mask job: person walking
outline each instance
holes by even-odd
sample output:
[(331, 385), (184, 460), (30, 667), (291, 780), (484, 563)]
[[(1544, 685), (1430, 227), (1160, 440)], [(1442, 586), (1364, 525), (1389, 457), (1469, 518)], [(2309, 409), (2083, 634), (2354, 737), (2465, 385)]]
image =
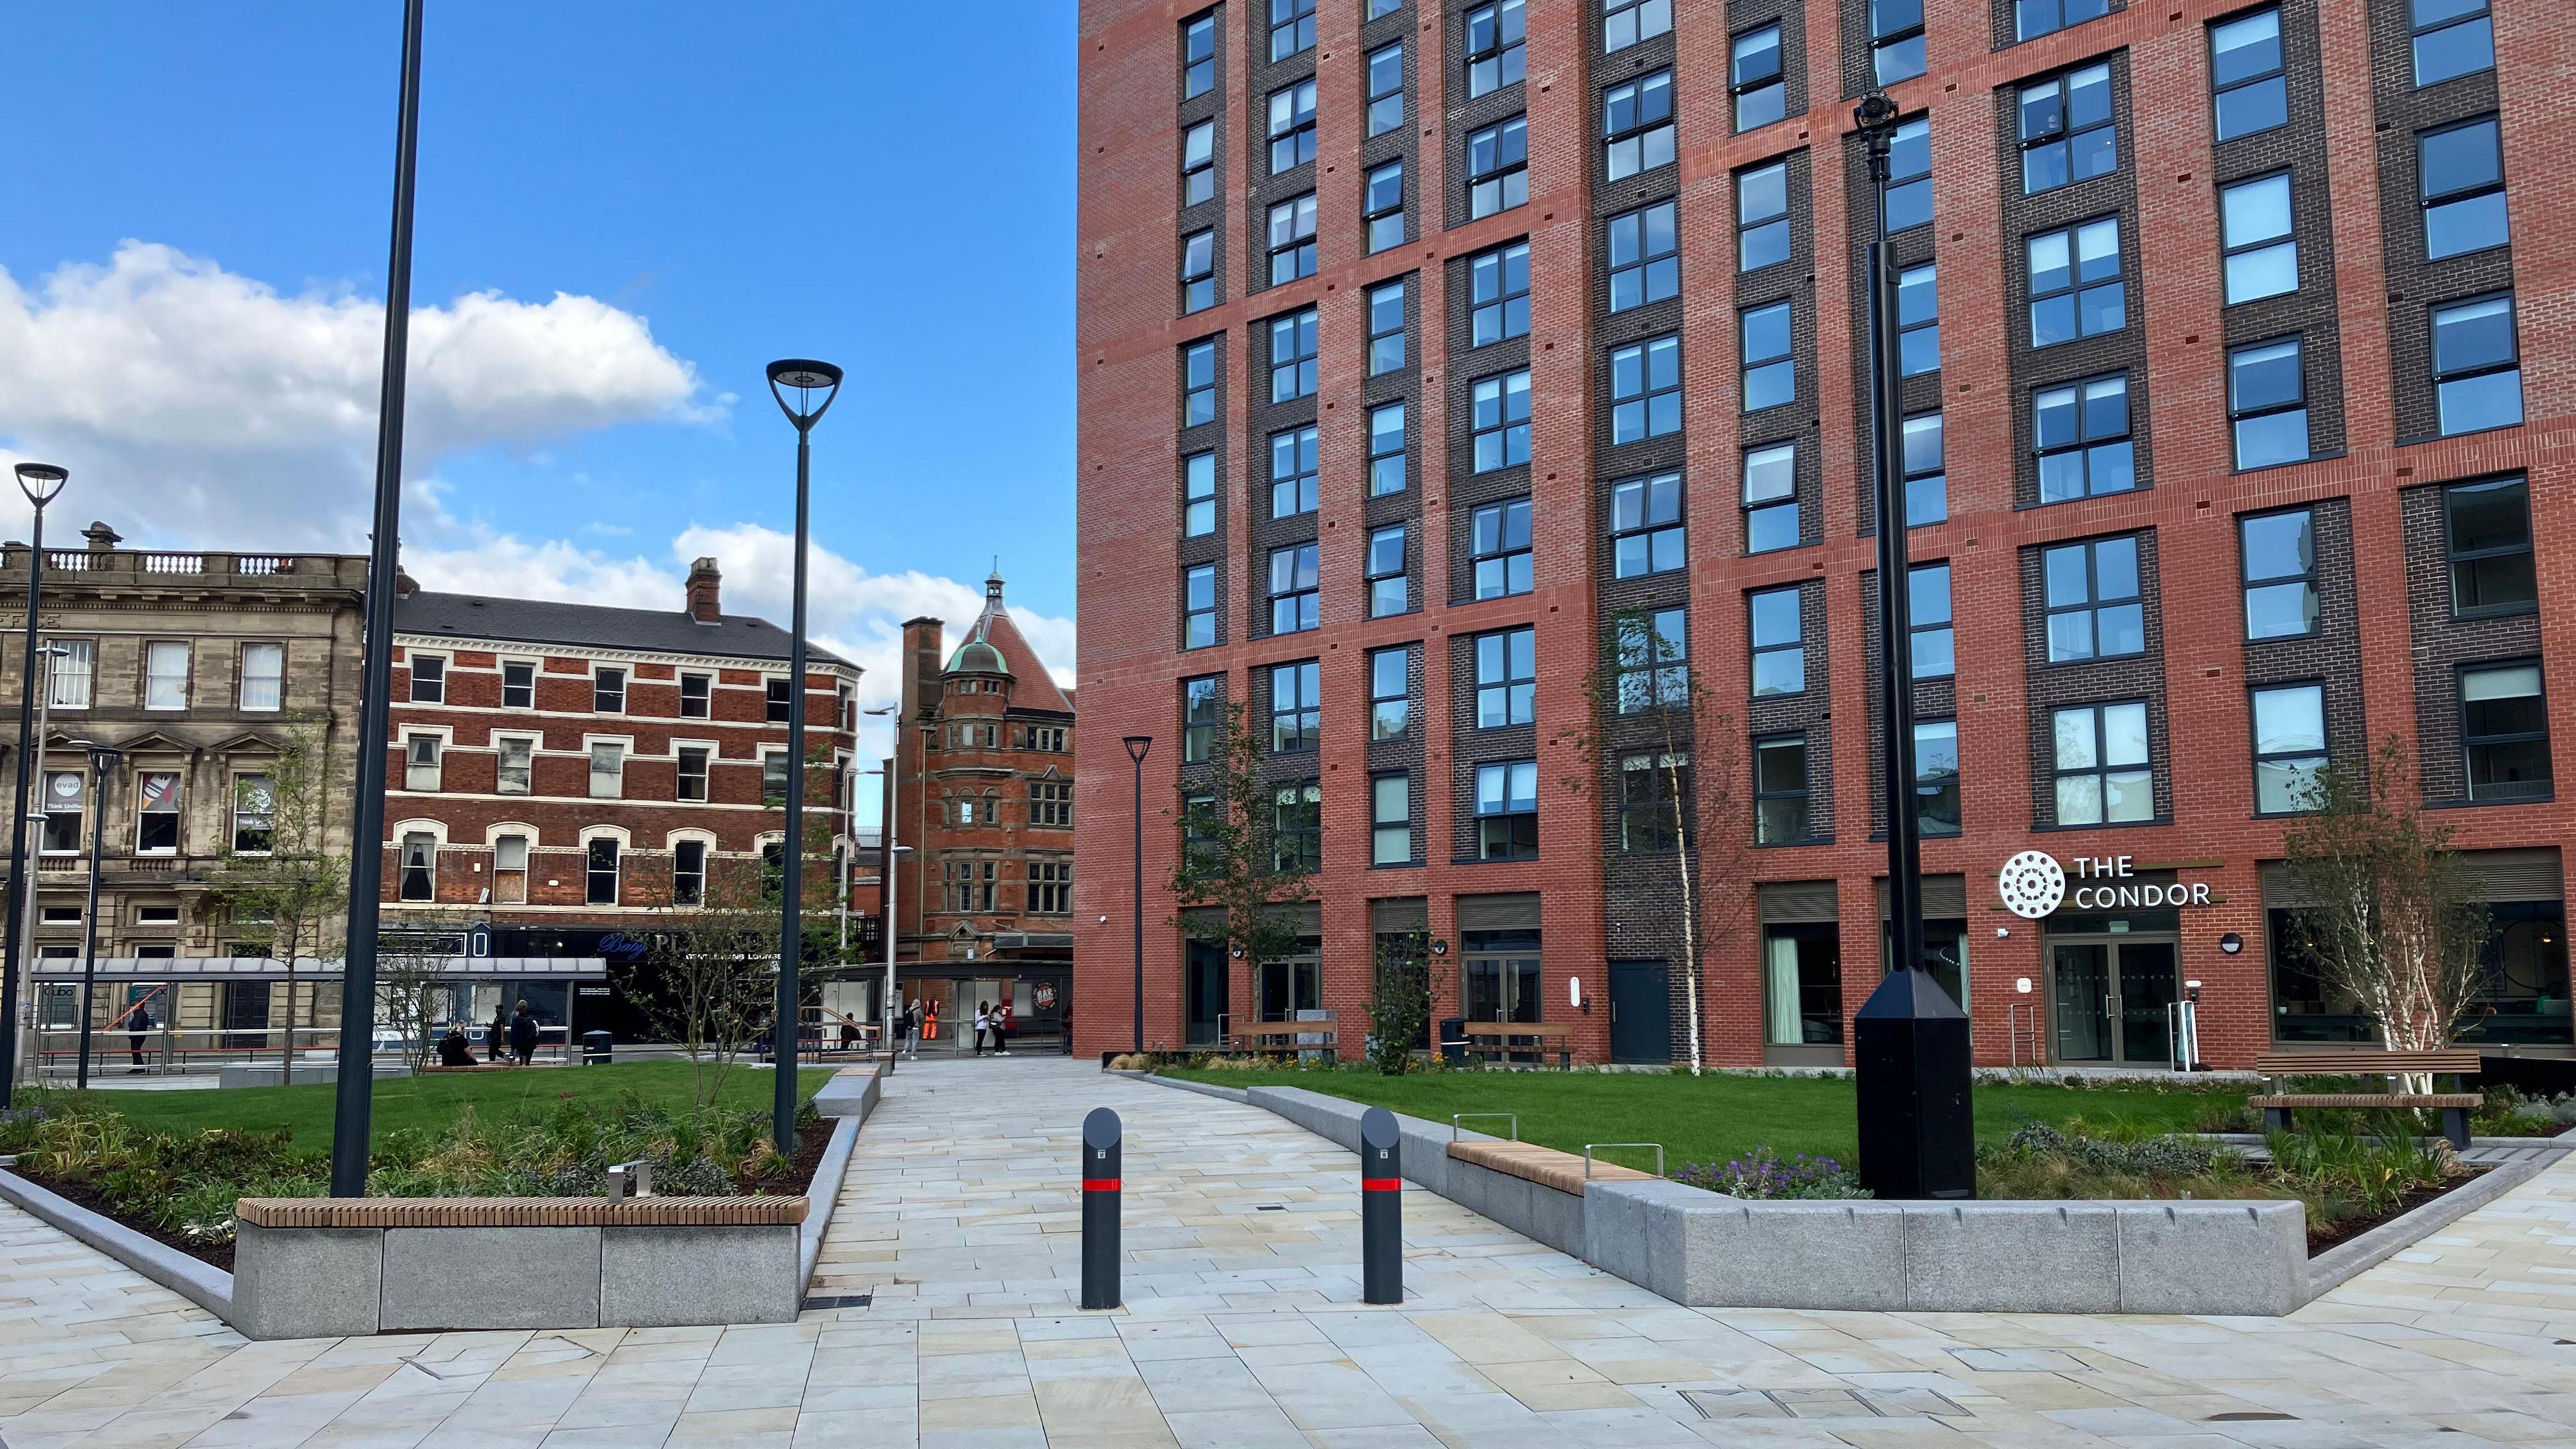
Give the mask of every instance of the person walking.
[(146, 1070), (144, 1054), (148, 1033), (155, 1023), (145, 1002), (137, 1001), (132, 1008), (127, 1021), (131, 1064), (128, 1074), (143, 1074)]
[(522, 999), (517, 1004), (516, 1016), (508, 1023), (507, 1034), (511, 1050), (518, 1066), (530, 1066), (539, 1038), (539, 1024), (528, 1001)]
[(487, 1031), (487, 1061), (497, 1064), (502, 1060), (502, 1054), (510, 1036), (510, 1023), (506, 1002), (496, 1001), (495, 1012)]
[(995, 1005), (990, 1017), (990, 1029), (995, 1056), (1008, 1055), (1007, 1044), (1007, 1032), (1011, 1015), (1011, 1003), (1007, 996)]

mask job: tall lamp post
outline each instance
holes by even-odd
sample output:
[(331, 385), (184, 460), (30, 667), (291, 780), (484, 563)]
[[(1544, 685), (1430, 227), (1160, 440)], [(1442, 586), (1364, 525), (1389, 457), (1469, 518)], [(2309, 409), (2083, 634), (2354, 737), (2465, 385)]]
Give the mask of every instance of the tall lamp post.
[(17, 483), (33, 508), (27, 597), (17, 767), (11, 816), (14, 828), (10, 859), (10, 890), (4, 930), (0, 930), (0, 965), (5, 965), (5, 981), (0, 981), (0, 1018), (5, 1018), (5, 1029), (0, 1029), (0, 1111), (10, 1106), (18, 1071), (21, 1024), (20, 972), (17, 963), (29, 922), (26, 915), (28, 860), (28, 798), (36, 767), (36, 710), (41, 707), (36, 683), (41, 585), (45, 559), (43, 531), (45, 509), (67, 482), (68, 471), (56, 465), (22, 461), (14, 469)]
[[(30, 1028), (25, 1034), (26, 1048), (19, 1060), (32, 1084), (40, 1074), (42, 1055), (37, 1035), (33, 1030), (36, 945), (34, 939), (40, 871), (28, 869), (23, 884), (12, 880), (12, 906), (23, 907), (27, 925), (19, 957), (9, 962), (10, 982), (29, 1004)], [(35, 652), (44, 661), (43, 676), (37, 683), (36, 746), (30, 766), (40, 782), (44, 742), (49, 738), (49, 711), (52, 671), (72, 650), (57, 644), (46, 644)], [(40, 838), (48, 815), (41, 796), (21, 818), (20, 834)], [(14, 1044), (20, 1033), (13, 1027), (9, 1034)]]
[(1910, 660), (1900, 651), (1909, 636), (1910, 600), (1907, 519), (1901, 458), (1901, 399), (1898, 353), (1898, 276), (1884, 221), (1898, 108), (1882, 94), (1872, 93), (1855, 109), (1854, 122), (1865, 138), (1877, 209), (1876, 235), (1866, 249), (1878, 563), (1882, 758), (1887, 823), (1890, 971), (1854, 1017), (1859, 1177), (1875, 1196), (1888, 1199), (1963, 1198), (1974, 1196), (1969, 1031), (1965, 1014), (1925, 970)]
[(76, 1085), (79, 1090), (87, 1090), (92, 1052), (98, 899), (101, 876), (105, 793), (108, 772), (122, 757), (121, 750), (88, 741), (75, 741), (75, 747), (87, 749), (91, 768), (90, 810), (92, 833), (84, 913), (83, 971), (79, 1008), (79, 1028)]
[(801, 960), (801, 868), (806, 724), (807, 616), (810, 467), (810, 431), (832, 403), (844, 376), (838, 365), (807, 359), (790, 359), (771, 362), (766, 374), (774, 397), (798, 434), (789, 674), (791, 682), (788, 777), (786, 794), (778, 989), (772, 1029), (777, 1065), (774, 1092), (773, 1141), (780, 1152), (793, 1153), (798, 1061), (801, 1055), (799, 964)]
[(1153, 743), (1151, 735), (1124, 736), (1124, 744), (1134, 766), (1133, 818), (1134, 822), (1132, 916), (1133, 942), (1133, 1051), (1141, 1053), (1143, 1048), (1144, 1015), (1142, 999), (1144, 986), (1142, 899), (1143, 887), (1141, 801), (1142, 765)]
[[(350, 892), (331, 1156), (331, 1196), (364, 1197), (369, 1167), (374, 1024), (388, 742), (391, 656), (397, 569), (424, 0), (407, 0), (402, 61), (371, 543), (366, 589), (355, 795), (350, 852)], [(291, 1080), (292, 1025), (281, 1082)]]

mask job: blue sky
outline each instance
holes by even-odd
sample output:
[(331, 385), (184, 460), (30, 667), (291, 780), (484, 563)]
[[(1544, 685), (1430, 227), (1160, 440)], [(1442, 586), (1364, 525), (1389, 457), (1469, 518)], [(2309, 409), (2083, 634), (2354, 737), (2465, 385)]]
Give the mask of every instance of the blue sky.
[[(842, 362), (850, 381), (816, 436), (817, 631), (872, 667), (869, 695), (892, 686), (891, 625), (917, 611), (964, 623), (996, 553), (1031, 640), (1061, 673), (1072, 664), (1074, 12), (1072, 3), (742, 5), (642, 0), (429, 0), (420, 163), (406, 564), (427, 585), (653, 605), (674, 602), (687, 553), (715, 551), (727, 564), (728, 606), (782, 612), (794, 444), (759, 378), (768, 358), (804, 354)], [(15, 7), (5, 28), (12, 78), (0, 174), (0, 457), (43, 457), (74, 469), (71, 524), (102, 516), (143, 545), (362, 547), (372, 447), (401, 11), (398, 0), (90, 0)]]

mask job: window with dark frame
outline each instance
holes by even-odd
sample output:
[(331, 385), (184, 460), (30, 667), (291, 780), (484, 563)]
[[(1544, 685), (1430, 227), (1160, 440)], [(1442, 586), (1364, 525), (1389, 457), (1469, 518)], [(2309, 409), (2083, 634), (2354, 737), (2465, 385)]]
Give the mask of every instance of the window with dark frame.
[(2417, 135), (2419, 184), (2428, 260), (2440, 260), (2507, 245), (2510, 241), (2510, 227), (2501, 161), (2499, 119), (2492, 115)]
[(1322, 853), (1321, 807), (1322, 789), (1318, 778), (1280, 784), (1274, 790), (1273, 842), (1275, 870), (1285, 873), (1313, 873), (1320, 870)]
[(1955, 673), (1955, 658), (1950, 565), (1945, 561), (1911, 565), (1908, 578), (1909, 630), (1909, 679), (1919, 680), (1949, 677)]
[(1666, 68), (1614, 86), (1604, 93), (1603, 138), (1606, 180), (1619, 181), (1670, 164), (1675, 160), (1675, 130), (1673, 120), (1672, 72)]
[(1398, 159), (1373, 168), (1368, 174), (1364, 185), (1363, 210), (1365, 249), (1371, 254), (1402, 244), (1406, 235), (1403, 161)]
[(1394, 739), (1404, 734), (1410, 722), (1409, 651), (1405, 646), (1371, 651), (1368, 657), (1372, 741)]
[(1611, 393), (1611, 443), (1617, 445), (1678, 432), (1682, 424), (1682, 390), (1681, 341), (1677, 332), (1612, 349), (1609, 354)]
[(1072, 907), (1071, 887), (1073, 866), (1069, 860), (1032, 860), (1028, 863), (1027, 908), (1032, 915), (1068, 915)]
[(1749, 555), (1799, 546), (1803, 536), (1800, 507), (1796, 498), (1796, 443), (1787, 442), (1748, 449), (1743, 456), (1742, 503), (1744, 518), (1744, 551)]
[(1687, 831), (1691, 765), (1687, 753), (1625, 754), (1620, 760), (1619, 845), (1623, 854), (1673, 851)]
[(1730, 88), (1733, 108), (1733, 130), (1740, 134), (1784, 119), (1785, 113), (1781, 25), (1774, 23), (1731, 38)]
[(1320, 627), (1318, 546), (1312, 542), (1273, 549), (1269, 555), (1271, 622), (1273, 635), (1307, 631)]
[(1797, 395), (1793, 349), (1792, 305), (1785, 300), (1747, 309), (1739, 314), (1742, 368), (1741, 410), (1747, 414), (1795, 402)]
[(1217, 595), (1215, 565), (1202, 565), (1187, 569), (1184, 580), (1184, 610), (1181, 648), (1186, 650), (1211, 647), (1216, 643)]
[(1687, 561), (1685, 526), (1682, 519), (1682, 480), (1679, 471), (1668, 471), (1648, 476), (1621, 480), (1612, 485), (1611, 534), (1615, 578), (1628, 578), (1683, 569)]
[(2033, 427), (2040, 501), (2046, 503), (2127, 491), (2136, 486), (2126, 373), (2037, 390), (2033, 396)]
[(1751, 693), (1755, 699), (1803, 694), (1807, 686), (1801, 590), (1797, 585), (1753, 591), (1747, 595), (1751, 657)]
[(625, 712), (627, 671), (622, 668), (599, 667), (594, 670), (594, 712), (604, 714), (621, 714)]
[(2040, 348), (2119, 330), (2126, 326), (2125, 289), (2120, 252), (2119, 219), (2114, 215), (2026, 238), (2029, 292), (2030, 346)]
[(1928, 117), (1917, 117), (1899, 124), (1891, 136), (1890, 177), (1882, 218), (1883, 232), (1888, 235), (1932, 221), (1933, 205)]
[(1526, 204), (1528, 198), (1526, 117), (1516, 116), (1468, 135), (1466, 174), (1472, 219), (1488, 216)]
[(1183, 293), (1183, 312), (1188, 313), (1203, 310), (1215, 304), (1215, 231), (1208, 227), (1183, 237), (1181, 277)]
[(1757, 845), (1805, 844), (1810, 838), (1810, 808), (1806, 735), (1801, 734), (1760, 737), (1753, 742)]
[(673, 845), (672, 904), (682, 906), (697, 906), (704, 902), (707, 848), (705, 842), (697, 840), (679, 840)]
[(2128, 535), (2048, 547), (2042, 553), (2047, 656), (2050, 663), (2076, 662), (2143, 654), (2146, 650), (2137, 537)]
[(2246, 516), (2238, 521), (2246, 635), (2249, 641), (2306, 636), (2315, 632), (2319, 617), (2314, 518), (2311, 508)]
[(1372, 834), (1371, 864), (1379, 866), (1412, 864), (1413, 839), (1410, 776), (1404, 771), (1373, 774), (1370, 779), (1371, 825)]
[(1947, 520), (1945, 424), (1943, 413), (1937, 410), (1905, 417), (1901, 423), (1901, 457), (1907, 527), (1919, 527)]
[(88, 801), (88, 784), (84, 775), (76, 771), (46, 771), (42, 778), (42, 806), (44, 817), (41, 829), (41, 854), (81, 854), (88, 846), (83, 828)]
[(2430, 322), (2439, 431), (2446, 436), (2520, 424), (2524, 415), (2513, 297), (2509, 293), (2433, 307)]
[(1317, 127), (1317, 83), (1311, 76), (1273, 91), (1268, 98), (1269, 171), (1274, 177), (1315, 159)]
[(1369, 445), (1369, 495), (1375, 497), (1400, 493), (1408, 486), (1406, 405), (1402, 400), (1378, 406), (1370, 410)]
[(1481, 473), (1530, 461), (1530, 372), (1523, 369), (1476, 381), (1472, 387), (1471, 439), (1474, 471)]
[(1216, 460), (1214, 452), (1197, 452), (1184, 458), (1184, 537), (1200, 537), (1213, 533), (1216, 528)]
[(1499, 0), (1467, 11), (1464, 22), (1465, 55), (1468, 98), (1481, 96), (1525, 79), (1525, 0)]
[(2516, 477), (2450, 485), (2443, 490), (2445, 545), (2453, 618), (2468, 618), (2527, 612), (2537, 607), (2538, 592), (2527, 479)]
[(1478, 729), (1493, 729), (1534, 723), (1535, 661), (1535, 629), (1524, 627), (1477, 636), (1474, 642), (1476, 678), (1476, 723)]
[(1318, 311), (1312, 307), (1269, 322), (1269, 348), (1271, 381), (1270, 400), (1275, 404), (1314, 394), (1319, 380), (1318, 345)]
[(2541, 670), (2537, 660), (2464, 667), (2459, 675), (2462, 710), (2462, 736), (2468, 798), (2473, 801), (2520, 801), (2550, 798), (2553, 788), (2547, 714)]
[(1603, 53), (1609, 54), (1668, 32), (1671, 28), (1672, 0), (1604, 0)]
[(1405, 282), (1398, 280), (1371, 288), (1367, 294), (1368, 340), (1367, 370), (1372, 377), (1403, 369), (1407, 359), (1405, 320)]
[(619, 844), (613, 837), (594, 837), (585, 843), (586, 860), (585, 903), (591, 905), (613, 905), (618, 904)]
[(1184, 23), (1182, 45), (1183, 80), (1182, 99), (1187, 100), (1208, 92), (1215, 84), (1216, 16), (1211, 12), (1193, 18)]
[(2231, 18), (2210, 26), (2211, 66), (2216, 140), (2223, 142), (2287, 124), (2286, 90), (2279, 9), (2272, 7)]
[(2236, 468), (2247, 470), (2303, 461), (2310, 456), (2310, 439), (2304, 393), (2301, 338), (2293, 337), (2229, 349), (2228, 360), (2229, 412)]
[(1927, 68), (1923, 0), (1869, 0), (1868, 13), (1873, 74), (1880, 87), (1925, 74)]
[(1471, 568), (1475, 599), (1481, 600), (1526, 594), (1534, 587), (1532, 556), (1531, 501), (1523, 498), (1477, 508), (1471, 517)]
[(1311, 753), (1320, 749), (1320, 664), (1312, 660), (1272, 666), (1269, 670), (1271, 730), (1268, 749), (1274, 754)]
[(1270, 439), (1271, 518), (1278, 519), (1292, 517), (1319, 509), (1319, 433), (1314, 424), (1275, 432)]
[(2024, 194), (2033, 195), (2113, 172), (2117, 164), (2111, 73), (2108, 63), (2094, 63), (2049, 79), (2026, 83), (2018, 88), (2018, 118)]
[(1224, 722), (1221, 676), (1203, 676), (1184, 680), (1182, 687), (1183, 708), (1182, 759), (1184, 764), (1209, 762), (1215, 758)]
[(1475, 811), (1479, 860), (1536, 858), (1538, 851), (1537, 768), (1535, 760), (1478, 765), (1476, 772), (1476, 798)]
[(2309, 813), (2317, 808), (2316, 780), (2328, 764), (2324, 685), (2311, 682), (2261, 687), (2250, 691), (2249, 702), (2253, 743), (2256, 813), (2266, 815)]
[(1368, 618), (1382, 618), (1406, 613), (1409, 608), (1409, 593), (1406, 569), (1406, 525), (1396, 524), (1372, 530), (1368, 543), (1366, 577)]
[(1269, 285), (1276, 286), (1314, 274), (1317, 263), (1316, 223), (1316, 196), (1312, 192), (1271, 205), (1268, 211), (1267, 242)]
[(765, 718), (768, 723), (786, 723), (791, 719), (794, 702), (791, 681), (781, 678), (765, 680)]
[(2109, 14), (2109, 0), (2015, 0), (2017, 40), (2026, 41)]
[(1793, 252), (1788, 202), (1787, 163), (1775, 162), (1736, 173), (1735, 187), (1738, 263), (1740, 272), (1748, 272), (1789, 260)]
[(1366, 134), (1371, 137), (1398, 129), (1405, 123), (1406, 99), (1404, 81), (1404, 45), (1398, 41), (1369, 52), (1366, 58)]
[(1645, 613), (1641, 628), (1631, 628), (1622, 622), (1616, 642), (1614, 693), (1620, 715), (1640, 713), (1650, 709), (1687, 707), (1690, 701), (1686, 608), (1674, 607)]
[(1606, 224), (1609, 271), (1609, 311), (1615, 313), (1678, 295), (1677, 204), (1664, 201), (1610, 218)]
[(1939, 370), (1941, 364), (1940, 331), (1935, 263), (1926, 263), (1899, 271), (1898, 310), (1900, 376), (1911, 377)]
[(1275, 63), (1313, 48), (1316, 43), (1316, 0), (1269, 0), (1270, 60)]
[(398, 899), (409, 902), (427, 902), (435, 899), (435, 870), (436, 846), (435, 837), (427, 832), (408, 832), (403, 835), (401, 845), (401, 871)]
[(1203, 203), (1213, 198), (1216, 190), (1215, 149), (1216, 122), (1209, 120), (1194, 124), (1184, 132), (1182, 150), (1182, 204), (1185, 208)]
[(2086, 826), (2147, 821), (2155, 818), (2147, 704), (2135, 701), (2059, 708), (2052, 715), (2055, 824), (2062, 826)]
[(2414, 82), (2418, 88), (2495, 67), (2492, 18), (2487, 0), (2410, 0), (2410, 21)]
[(136, 849), (137, 854), (176, 855), (180, 842), (180, 776), (179, 772), (146, 771), (138, 773)]
[(1528, 242), (1520, 241), (1479, 254), (1470, 260), (1471, 346), (1480, 346), (1528, 334), (1530, 322), (1530, 275)]
[(1918, 720), (1914, 726), (1915, 801), (1919, 831), (1924, 836), (1958, 835), (1962, 828), (1960, 756), (1956, 720)]
[(2231, 305), (2296, 291), (2299, 284), (2291, 176), (2283, 172), (2226, 185), (2220, 191), (2225, 303)]

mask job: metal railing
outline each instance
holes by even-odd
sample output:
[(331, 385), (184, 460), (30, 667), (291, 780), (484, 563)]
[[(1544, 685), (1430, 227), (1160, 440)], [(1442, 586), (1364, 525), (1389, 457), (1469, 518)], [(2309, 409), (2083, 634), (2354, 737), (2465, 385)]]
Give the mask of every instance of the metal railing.
[[(91, 1030), (91, 1076), (126, 1075), (179, 1076), (217, 1071), (226, 1066), (276, 1066), (287, 1043), (288, 1027), (175, 1027), (159, 1022), (142, 1030), (101, 1022)], [(43, 1076), (69, 1078), (77, 1072), (80, 1031), (77, 1025), (52, 1024), (35, 1029), (35, 1065)], [(318, 1066), (337, 1062), (338, 1025), (299, 1025), (292, 1030), (296, 1066)], [(573, 1047), (563, 1026), (541, 1026), (534, 1062), (559, 1066), (573, 1059)], [(380, 1061), (405, 1059), (412, 1054), (398, 1041), (379, 1036), (375, 1056)], [(469, 1029), (469, 1044), (478, 1062), (486, 1060), (483, 1036)], [(444, 1033), (444, 1025), (432, 1032), (432, 1042)], [(505, 1043), (502, 1060), (511, 1058)]]

